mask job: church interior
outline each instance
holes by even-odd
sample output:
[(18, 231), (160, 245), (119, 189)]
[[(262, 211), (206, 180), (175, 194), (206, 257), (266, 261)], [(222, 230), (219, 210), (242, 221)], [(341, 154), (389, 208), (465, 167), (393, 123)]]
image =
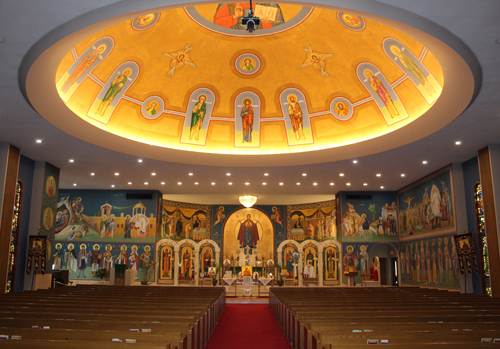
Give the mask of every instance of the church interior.
[[(0, 87), (0, 172), (3, 180), (0, 193), (0, 301), (7, 307), (0, 319), (0, 335), (10, 347), (63, 347), (65, 337), (75, 347), (87, 347), (90, 340), (103, 349), (118, 342), (161, 348), (231, 348), (234, 338), (225, 335), (248, 322), (258, 324), (248, 347), (279, 348), (328, 348), (380, 343), (422, 348), (434, 342), (449, 349), (500, 342), (500, 324), (495, 301), (500, 295), (500, 251), (498, 235), (500, 216), (499, 69), (496, 58), (500, 52), (497, 19), (500, 7), (494, 0), (475, 3), (446, 0), (424, 0), (414, 4), (403, 0), (358, 0), (219, 3), (166, 0), (87, 1), (76, 4), (55, 0), (42, 3), (31, 0), (1, 4), (0, 23)], [(59, 303), (71, 308), (74, 303), (86, 314), (68, 325), (69, 312), (51, 310)], [(105, 316), (94, 325), (87, 322), (107, 309), (123, 315), (121, 319)], [(379, 326), (382, 311), (391, 326)], [(245, 22), (257, 18), (254, 31)], [(460, 307), (472, 307), (469, 314), (456, 310)], [(40, 336), (32, 329), (51, 329)], [(44, 320), (36, 322), (37, 308)], [(123, 328), (135, 333), (125, 336)]]

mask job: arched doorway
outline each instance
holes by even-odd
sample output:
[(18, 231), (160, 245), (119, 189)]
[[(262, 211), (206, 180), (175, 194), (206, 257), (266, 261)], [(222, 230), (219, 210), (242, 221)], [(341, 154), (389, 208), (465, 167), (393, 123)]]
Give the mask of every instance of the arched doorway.
[(379, 243), (370, 250), (369, 256), (370, 268), (376, 268), (378, 271), (378, 280), (381, 286), (399, 286), (398, 251), (396, 247), (389, 243)]

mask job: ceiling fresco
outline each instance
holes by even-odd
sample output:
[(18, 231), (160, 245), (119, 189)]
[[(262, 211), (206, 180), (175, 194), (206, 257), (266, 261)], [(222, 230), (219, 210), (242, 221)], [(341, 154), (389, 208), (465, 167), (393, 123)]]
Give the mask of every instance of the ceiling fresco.
[(265, 19), (252, 35), (247, 34), (240, 20), (248, 11), (248, 4), (231, 3), (172, 9), (126, 20), (93, 34), (74, 46), (59, 64), (55, 78), (57, 92), (64, 103), (77, 116), (95, 127), (130, 140), (166, 148), (208, 153), (231, 154), (282, 154), (334, 148), (376, 138), (404, 127), (419, 118), (430, 109), (440, 96), (444, 82), (441, 66), (433, 54), (419, 42), (405, 34), (377, 21), (343, 12), (294, 5), (257, 3), (255, 9)]

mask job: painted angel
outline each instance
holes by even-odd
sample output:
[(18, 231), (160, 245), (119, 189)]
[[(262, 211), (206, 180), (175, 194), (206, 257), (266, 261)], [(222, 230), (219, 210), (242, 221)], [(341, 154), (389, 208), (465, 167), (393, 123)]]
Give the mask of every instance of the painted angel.
[(190, 47), (186, 44), (185, 48), (180, 50), (176, 52), (166, 53), (162, 54), (171, 58), (170, 66), (170, 70), (166, 73), (167, 77), (169, 75), (173, 78), (175, 70), (179, 69), (185, 66), (185, 65), (189, 65), (196, 68), (196, 66), (190, 58), (188, 52), (195, 47), (194, 46)]
[(274, 222), (279, 223), (277, 224), (283, 225), (281, 219), (282, 219), (282, 215), (281, 210), (282, 209), (275, 207), (272, 208), (272, 213), (271, 217), (273, 221)]
[(214, 222), (214, 226), (221, 222), (225, 219), (224, 207), (222, 206), (220, 206), (217, 210), (216, 208)]
[(333, 53), (321, 53), (314, 51), (313, 50), (311, 45), (309, 45), (309, 48), (305, 48), (303, 49), (307, 52), (307, 56), (301, 67), (302, 68), (311, 65), (316, 69), (320, 71), (322, 75), (322, 77), (329, 76), (330, 76), (326, 71), (325, 69), (326, 65), (325, 59), (334, 55)]

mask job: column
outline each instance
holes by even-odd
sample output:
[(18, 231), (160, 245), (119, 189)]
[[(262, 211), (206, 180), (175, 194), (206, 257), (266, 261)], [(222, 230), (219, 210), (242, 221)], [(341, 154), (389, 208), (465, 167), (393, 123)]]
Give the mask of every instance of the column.
[(7, 282), (7, 277), (10, 242), (12, 226), (12, 221), (14, 206), (16, 184), (17, 182), (20, 151), (16, 148), (7, 143), (0, 143), (0, 218), (0, 294), (5, 293)]
[(199, 271), (200, 273), (199, 266), (199, 248), (197, 249), (195, 249), (195, 256), (194, 267), (195, 273), (194, 271), (195, 279), (195, 286), (198, 286), (199, 284)]
[(180, 247), (176, 246), (174, 248), (174, 284), (176, 287), (179, 283), (178, 284), (179, 276), (179, 248)]
[(301, 252), (299, 252), (301, 256), (299, 259), (298, 264), (298, 271), (297, 269), (298, 275), (298, 286), (303, 286), (303, 261), (304, 255), (302, 250)]
[(498, 223), (499, 218), (498, 216), (500, 207), (496, 207), (496, 202), (500, 202), (500, 145), (492, 145), (478, 151), (479, 168), (483, 197), (484, 213), (490, 272), (490, 278), (492, 297), (500, 298), (500, 256), (499, 252)]
[(318, 249), (318, 275), (317, 273), (318, 279), (318, 286), (323, 286), (323, 274), (324, 270), (323, 255), (323, 251), (322, 249)]

